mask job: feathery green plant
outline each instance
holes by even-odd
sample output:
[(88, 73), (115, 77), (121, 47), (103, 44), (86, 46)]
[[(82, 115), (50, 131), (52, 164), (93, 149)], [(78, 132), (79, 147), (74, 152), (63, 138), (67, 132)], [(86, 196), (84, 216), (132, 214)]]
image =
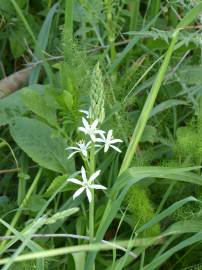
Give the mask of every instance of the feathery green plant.
[[(133, 223), (133, 226), (137, 229), (139, 228), (148, 222), (153, 218), (154, 218), (155, 214), (154, 208), (149, 197), (148, 191), (144, 188), (139, 185), (136, 185), (130, 189), (126, 197), (127, 206), (128, 210), (131, 214)], [(153, 226), (140, 233), (141, 237), (149, 237), (156, 236), (160, 234), (160, 226), (158, 223)]]

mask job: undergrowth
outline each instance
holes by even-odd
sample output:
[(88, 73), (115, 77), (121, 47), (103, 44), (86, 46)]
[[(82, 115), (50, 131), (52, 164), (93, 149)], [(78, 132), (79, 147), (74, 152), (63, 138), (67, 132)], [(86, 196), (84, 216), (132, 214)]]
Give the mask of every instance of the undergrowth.
[(201, 165), (202, 145), (202, 114), (201, 17), (202, 5), (200, 1), (108, 0), (99, 1), (81, 0), (6, 1), (1, 0), (0, 7), (0, 150), (0, 264), (3, 270), (32, 269), (44, 270), (49, 269), (93, 270), (97, 269), (118, 270), (124, 269), (147, 270), (162, 269), (176, 270), (201, 269), (202, 213)]

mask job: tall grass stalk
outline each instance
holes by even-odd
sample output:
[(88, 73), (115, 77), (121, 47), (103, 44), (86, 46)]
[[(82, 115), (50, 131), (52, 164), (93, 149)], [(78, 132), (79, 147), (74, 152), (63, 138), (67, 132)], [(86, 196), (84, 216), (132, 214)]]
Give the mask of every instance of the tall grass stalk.
[(69, 45), (68, 44), (68, 43), (66, 43), (67, 41), (68, 42), (68, 41), (73, 39), (73, 8), (74, 0), (66, 0), (65, 3), (65, 20), (64, 31), (65, 35), (64, 39), (65, 39), (65, 46)]
[(139, 12), (140, 4), (140, 0), (135, 0), (137, 1), (132, 0), (129, 2), (130, 18), (130, 31), (136, 31), (138, 27)]

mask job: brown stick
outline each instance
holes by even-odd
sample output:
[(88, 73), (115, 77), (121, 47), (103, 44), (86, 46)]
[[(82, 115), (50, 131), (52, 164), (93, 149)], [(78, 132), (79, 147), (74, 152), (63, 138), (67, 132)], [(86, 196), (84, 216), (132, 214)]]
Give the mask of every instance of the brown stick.
[(5, 78), (0, 81), (0, 99), (9, 95), (17, 90), (23, 86), (27, 80), (31, 72), (32, 68), (33, 67), (28, 67), (13, 74)]

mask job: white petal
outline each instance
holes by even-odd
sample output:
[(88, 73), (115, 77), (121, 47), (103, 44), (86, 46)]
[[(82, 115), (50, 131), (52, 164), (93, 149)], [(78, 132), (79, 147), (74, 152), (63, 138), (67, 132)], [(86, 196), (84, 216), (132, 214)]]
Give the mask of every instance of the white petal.
[(68, 156), (68, 160), (69, 159), (75, 154), (79, 152), (80, 151), (76, 151), (72, 153)]
[(84, 149), (83, 148), (82, 153), (85, 157), (87, 157), (87, 153), (86, 149)]
[(94, 181), (100, 174), (101, 170), (99, 170), (97, 171), (91, 175), (88, 182), (90, 183)]
[(107, 188), (105, 186), (101, 185), (97, 184), (99, 185), (96, 184), (92, 184), (94, 185), (90, 185), (90, 188), (97, 189), (101, 189), (106, 190)]
[(79, 196), (85, 189), (85, 187), (82, 187), (78, 189), (73, 195), (73, 200)]
[(81, 172), (82, 178), (85, 184), (87, 181), (86, 172), (83, 166), (81, 168)]
[(109, 130), (107, 135), (107, 139), (110, 140), (111, 140), (113, 132), (113, 130)]
[(104, 139), (100, 138), (96, 138), (96, 142), (100, 142), (104, 143), (106, 141)]
[(71, 182), (76, 184), (81, 185), (83, 186), (83, 182), (82, 182), (77, 179), (73, 178), (66, 179), (68, 180), (66, 181)]
[(103, 146), (101, 145), (95, 144), (95, 147), (99, 147), (99, 148)]
[(85, 110), (79, 110), (79, 112), (84, 113), (87, 117), (88, 119), (89, 115), (89, 112)]
[(89, 129), (89, 124), (87, 120), (83, 117), (82, 116), (82, 121), (85, 128), (85, 129)]
[(86, 145), (86, 149), (90, 146), (91, 142), (90, 140)]
[(91, 202), (92, 198), (92, 195), (90, 190), (88, 189), (90, 188), (86, 188), (86, 192), (87, 196), (89, 202)]
[(65, 149), (67, 150), (81, 150), (77, 147), (69, 147), (67, 148)]
[(120, 139), (114, 139), (109, 142), (112, 144), (122, 142), (124, 142)]
[(93, 130), (96, 129), (96, 128), (98, 124), (98, 120), (96, 120), (92, 123), (91, 127)]
[(115, 150), (116, 150), (116, 151), (121, 153), (122, 151), (117, 147), (113, 145), (109, 145)]
[(107, 140), (106, 139), (104, 136), (104, 135), (106, 132), (102, 130), (95, 130), (95, 133), (100, 135), (103, 139), (103, 140)]
[(83, 127), (79, 127), (78, 130), (85, 133), (86, 135), (87, 132), (85, 128)]

